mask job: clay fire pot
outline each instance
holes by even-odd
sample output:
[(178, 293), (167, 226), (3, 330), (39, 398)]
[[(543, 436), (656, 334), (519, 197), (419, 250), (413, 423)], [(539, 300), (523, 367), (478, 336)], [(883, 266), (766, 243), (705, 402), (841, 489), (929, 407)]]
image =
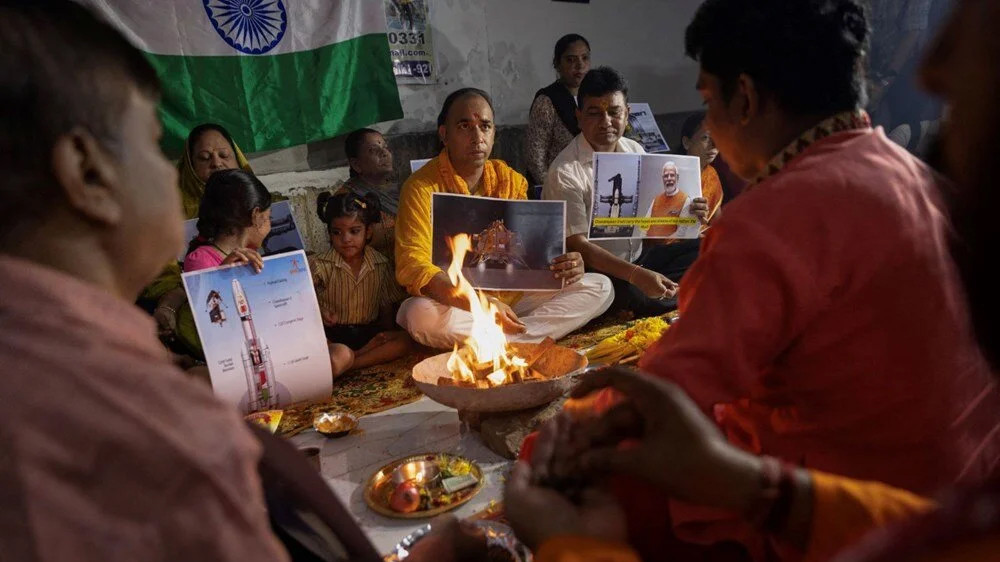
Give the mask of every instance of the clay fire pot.
[[(574, 375), (583, 371), (588, 363), (586, 358), (570, 348), (553, 345), (532, 367), (545, 375), (545, 380), (514, 383), (484, 389), (437, 384), (439, 378), (451, 376), (447, 368), (447, 362), (451, 352), (433, 356), (419, 363), (413, 368), (412, 377), (418, 388), (432, 400), (461, 411), (478, 412), (505, 412), (522, 410), (547, 404), (568, 392), (576, 384)], [(511, 344), (519, 356), (528, 357), (538, 344)]]

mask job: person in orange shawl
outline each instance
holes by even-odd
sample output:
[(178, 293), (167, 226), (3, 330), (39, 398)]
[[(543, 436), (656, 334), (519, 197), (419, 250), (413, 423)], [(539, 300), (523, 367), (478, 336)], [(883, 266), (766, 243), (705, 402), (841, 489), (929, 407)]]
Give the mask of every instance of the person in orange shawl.
[[(444, 148), (441, 153), (412, 175), (403, 185), (396, 225), (396, 280), (413, 296), (402, 303), (396, 320), (417, 342), (430, 347), (446, 349), (465, 339), (471, 331), (472, 319), (465, 297), (458, 293), (445, 273), (431, 262), (432, 231), (430, 219), (431, 193), (439, 192), (507, 199), (526, 199), (527, 180), (501, 160), (489, 160), (495, 133), (493, 108), (489, 95), (479, 89), (465, 88), (454, 92), (447, 97), (438, 118), (439, 134)], [(614, 296), (610, 280), (602, 275), (584, 272), (584, 263), (579, 253), (571, 252), (552, 261), (551, 268), (555, 277), (566, 281), (563, 290), (531, 293), (501, 292), (490, 294), (489, 299), (499, 312), (499, 319), (512, 341), (537, 341), (548, 337), (559, 338), (580, 327), (607, 310)]]
[[(875, 480), (922, 496), (954, 484), (978, 485), (991, 473), (1000, 457), (1000, 395), (970, 331), (969, 312), (949, 248), (950, 227), (935, 176), (929, 168), (892, 144), (859, 108), (864, 100), (863, 55), (869, 32), (861, 0), (759, 1), (707, 0), (686, 32), (688, 52), (702, 64), (698, 87), (708, 106), (707, 126), (725, 158), (744, 177), (757, 179), (708, 230), (699, 258), (682, 282), (679, 305), (681, 320), (641, 358), (641, 369), (680, 386), (732, 443), (752, 453), (772, 456), (802, 467), (862, 480)], [(655, 559), (677, 548), (719, 549), (723, 543), (740, 543), (753, 559), (764, 559), (768, 546), (764, 536), (731, 511), (689, 505), (633, 482), (616, 483), (629, 516), (630, 540), (646, 558)], [(854, 241), (867, 240), (863, 251)]]

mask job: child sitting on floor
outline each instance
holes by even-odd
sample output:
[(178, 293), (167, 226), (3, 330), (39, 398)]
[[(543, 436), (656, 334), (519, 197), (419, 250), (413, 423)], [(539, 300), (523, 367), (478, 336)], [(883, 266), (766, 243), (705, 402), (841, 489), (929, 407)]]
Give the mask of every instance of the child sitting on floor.
[(204, 194), (200, 204), (197, 226), (198, 236), (191, 241), (183, 266), (183, 271), (188, 272), (237, 263), (247, 263), (259, 272), (262, 267), (262, 259), (257, 250), (270, 231), (270, 217), (271, 195), (259, 180), (251, 172), (235, 169), (215, 172), (207, 181)]
[(335, 375), (352, 368), (362, 368), (394, 360), (406, 354), (413, 345), (407, 333), (395, 328), (393, 307), (405, 297), (402, 290), (396, 283), (388, 258), (368, 245), (373, 235), (373, 226), (380, 221), (381, 211), (378, 197), (372, 193), (362, 197), (347, 192), (336, 195), (321, 193), (317, 202), (317, 213), (328, 229), (332, 250), (310, 257), (310, 266), (328, 339), (336, 344), (344, 344), (353, 350), (353, 360), (345, 365), (330, 353)]

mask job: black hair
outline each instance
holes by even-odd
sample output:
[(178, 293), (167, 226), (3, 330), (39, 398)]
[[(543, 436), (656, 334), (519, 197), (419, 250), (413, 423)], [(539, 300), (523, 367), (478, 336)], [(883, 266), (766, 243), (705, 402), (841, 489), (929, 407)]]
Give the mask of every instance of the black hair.
[(328, 192), (320, 193), (317, 199), (317, 214), (322, 222), (329, 228), (333, 220), (338, 218), (357, 216), (366, 227), (381, 222), (381, 206), (378, 196), (372, 192), (362, 196), (349, 191), (333, 195)]
[(140, 51), (131, 45), (122, 34), (78, 3), (70, 0), (3, 0), (0, 4), (0, 169), (5, 174), (0, 186), (0, 239), (43, 218), (59, 196), (50, 166), (52, 149), (59, 138), (76, 128), (89, 132), (113, 156), (120, 156), (122, 120), (133, 89), (150, 99), (159, 98), (160, 84), (154, 69)]
[(481, 97), (485, 100), (492, 111), (494, 111), (494, 107), (492, 99), (488, 93), (480, 89), (476, 88), (467, 87), (455, 91), (448, 95), (443, 104), (436, 123), (439, 127), (444, 125), (447, 119), (448, 114), (453, 104), (457, 101), (467, 96), (476, 95)]
[(562, 36), (556, 43), (554, 49), (553, 66), (558, 69), (561, 58), (567, 49), (574, 43), (581, 41), (584, 43), (589, 51), (591, 47), (587, 39), (578, 34), (573, 33)]
[[(348, 134), (345, 140), (345, 153), (348, 158), (357, 158), (360, 153), (361, 146), (365, 138), (369, 134), (377, 134), (381, 136), (380, 132), (370, 128), (361, 128)], [(349, 173), (350, 177), (356, 177), (358, 174), (349, 163)]]
[(628, 83), (620, 73), (612, 68), (607, 66), (603, 66), (590, 70), (584, 77), (580, 85), (577, 97), (578, 107), (583, 108), (583, 101), (585, 97), (600, 97), (617, 92), (621, 92), (627, 101), (629, 88)]
[(704, 122), (706, 117), (706, 111), (695, 111), (688, 116), (683, 123), (681, 129), (681, 139), (685, 138), (692, 139)]
[(870, 33), (867, 10), (862, 0), (705, 0), (685, 32), (686, 55), (700, 62), (702, 70), (719, 78), (724, 101), (728, 102), (734, 93), (739, 75), (747, 74), (762, 93), (774, 99), (778, 106), (788, 113), (801, 116), (824, 116), (865, 106), (866, 97), (863, 57), (867, 51)]
[(209, 131), (215, 131), (222, 135), (228, 142), (235, 158), (236, 145), (230, 133), (221, 125), (213, 123), (203, 123), (193, 128), (189, 133), (186, 143), (189, 151), (188, 156), (193, 160), (195, 145), (204, 134)]
[(254, 174), (240, 169), (215, 171), (207, 181), (199, 209), (199, 216), (197, 224), (198, 236), (190, 242), (188, 253), (203, 245), (211, 244), (219, 237), (237, 233), (253, 225), (252, 218), (254, 209), (262, 211), (270, 208), (272, 200), (271, 195), (266, 188)]

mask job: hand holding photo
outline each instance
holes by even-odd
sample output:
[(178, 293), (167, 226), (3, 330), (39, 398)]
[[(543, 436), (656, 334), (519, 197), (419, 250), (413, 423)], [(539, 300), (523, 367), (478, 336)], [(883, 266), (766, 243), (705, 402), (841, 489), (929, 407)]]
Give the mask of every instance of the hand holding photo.
[(432, 262), (444, 271), (449, 267), (452, 257), (447, 241), (459, 234), (468, 234), (473, 247), (466, 257), (462, 272), (474, 288), (486, 290), (509, 290), (513, 291), (558, 290), (564, 283), (552, 270), (552, 262), (565, 253), (565, 201), (507, 200), (438, 193), (432, 195), (432, 225), (433, 239)]

